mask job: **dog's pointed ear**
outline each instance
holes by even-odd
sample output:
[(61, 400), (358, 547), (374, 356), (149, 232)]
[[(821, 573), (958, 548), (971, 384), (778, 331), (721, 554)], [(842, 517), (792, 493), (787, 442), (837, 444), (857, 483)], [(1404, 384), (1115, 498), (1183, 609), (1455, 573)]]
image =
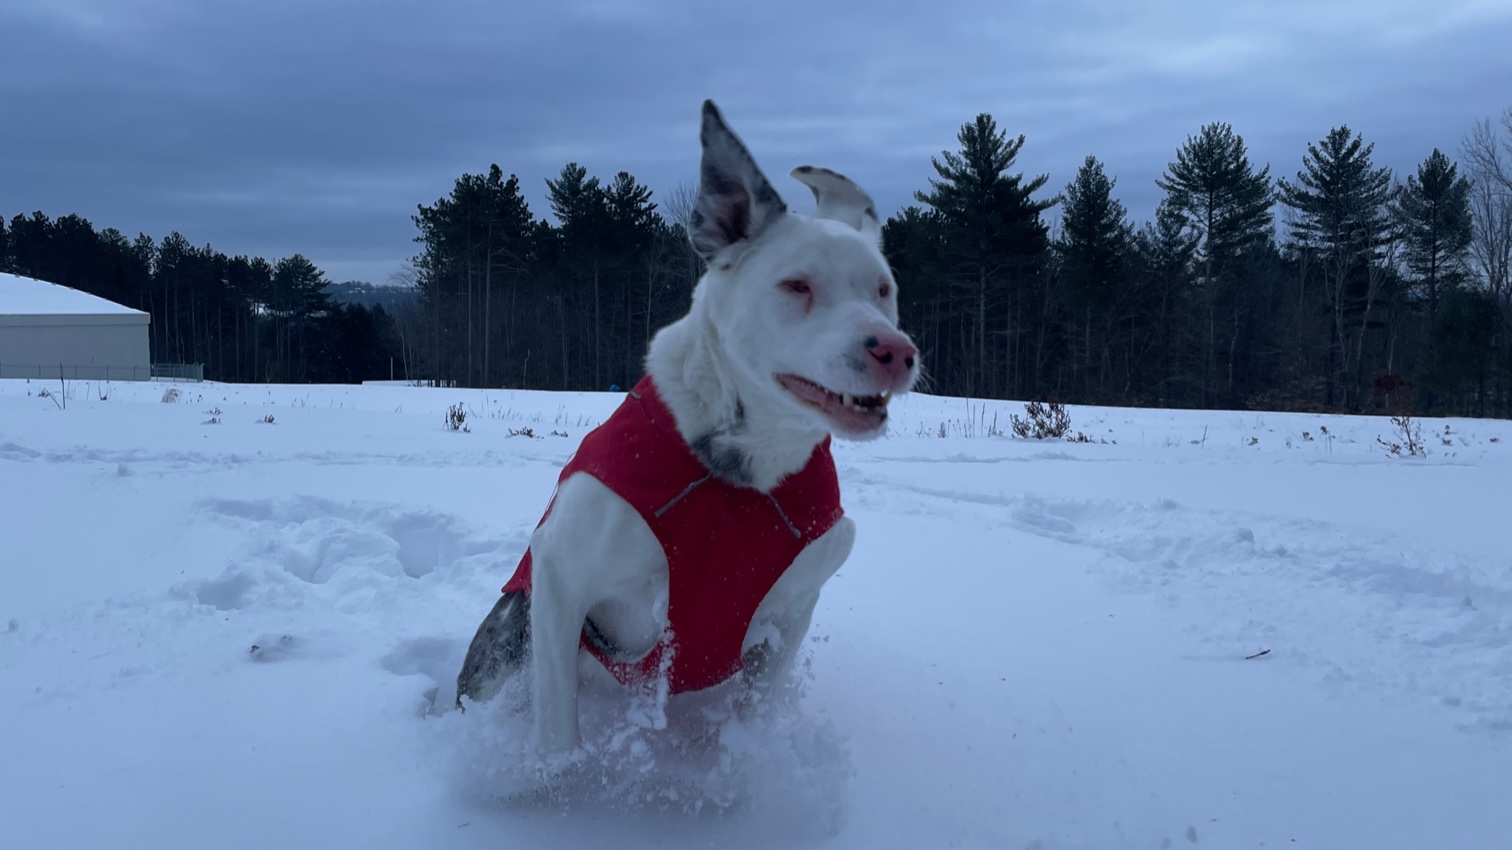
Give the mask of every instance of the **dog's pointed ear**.
[(872, 200), (866, 192), (850, 179), (832, 170), (813, 166), (801, 166), (791, 171), (791, 176), (808, 186), (814, 194), (817, 206), (817, 217), (838, 221), (849, 225), (881, 244), (881, 223)]
[(727, 125), (712, 100), (706, 100), (703, 105), (700, 137), (702, 149), (699, 189), (688, 222), (689, 237), (695, 250), (707, 263), (729, 246), (752, 241), (787, 211), (787, 206), (758, 167), (746, 147)]

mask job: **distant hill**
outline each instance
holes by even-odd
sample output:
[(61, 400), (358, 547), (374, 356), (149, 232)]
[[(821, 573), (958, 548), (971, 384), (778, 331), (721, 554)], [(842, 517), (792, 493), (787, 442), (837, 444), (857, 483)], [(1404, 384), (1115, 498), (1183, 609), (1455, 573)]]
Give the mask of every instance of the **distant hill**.
[(387, 311), (392, 312), (397, 307), (414, 304), (416, 298), (414, 290), (404, 287), (375, 284), (364, 281), (347, 281), (327, 284), (324, 291), (334, 301), (339, 303), (356, 304), (368, 307), (381, 306)]

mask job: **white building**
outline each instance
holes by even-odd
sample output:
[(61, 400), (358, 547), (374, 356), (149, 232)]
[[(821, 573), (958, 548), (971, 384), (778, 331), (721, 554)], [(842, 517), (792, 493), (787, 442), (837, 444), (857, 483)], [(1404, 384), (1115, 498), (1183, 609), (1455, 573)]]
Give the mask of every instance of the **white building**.
[(61, 375), (70, 380), (151, 380), (148, 314), (72, 288), (0, 272), (0, 378), (58, 379)]

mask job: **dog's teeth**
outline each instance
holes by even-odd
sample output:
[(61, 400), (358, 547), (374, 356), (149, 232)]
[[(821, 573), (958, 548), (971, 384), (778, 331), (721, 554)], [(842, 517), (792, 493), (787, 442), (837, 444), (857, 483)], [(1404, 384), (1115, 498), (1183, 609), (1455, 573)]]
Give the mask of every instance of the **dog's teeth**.
[(843, 406), (855, 408), (855, 398), (848, 393), (843, 393), (841, 397)]

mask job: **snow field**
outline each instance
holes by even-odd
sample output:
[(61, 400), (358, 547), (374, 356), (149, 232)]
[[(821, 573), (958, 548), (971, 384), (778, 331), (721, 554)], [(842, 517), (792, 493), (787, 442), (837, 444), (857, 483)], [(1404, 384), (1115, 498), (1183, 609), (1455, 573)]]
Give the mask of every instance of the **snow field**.
[[(506, 698), (466, 714), (444, 711), (467, 640), (518, 557), (575, 442), (618, 404), (619, 395), (410, 388), (0, 382), (0, 843), (20, 847), (278, 847), (797, 846), (830, 847), (1505, 847), (1512, 829), (1512, 558), (1503, 533), (1512, 499), (1512, 423), (1425, 419), (1426, 458), (1391, 458), (1375, 440), (1393, 429), (1380, 417), (1071, 408), (1073, 422), (1093, 443), (1035, 442), (1001, 436), (1020, 404), (916, 396), (898, 399), (888, 439), (835, 446), (847, 510), (861, 526), (856, 551), (824, 595), (792, 695), (741, 718), (718, 692), (667, 704), (647, 696), (584, 706), (589, 751), (548, 795), (533, 792), (537, 767), (521, 754), (523, 723)], [(470, 432), (447, 431), (444, 412), (463, 403)]]

